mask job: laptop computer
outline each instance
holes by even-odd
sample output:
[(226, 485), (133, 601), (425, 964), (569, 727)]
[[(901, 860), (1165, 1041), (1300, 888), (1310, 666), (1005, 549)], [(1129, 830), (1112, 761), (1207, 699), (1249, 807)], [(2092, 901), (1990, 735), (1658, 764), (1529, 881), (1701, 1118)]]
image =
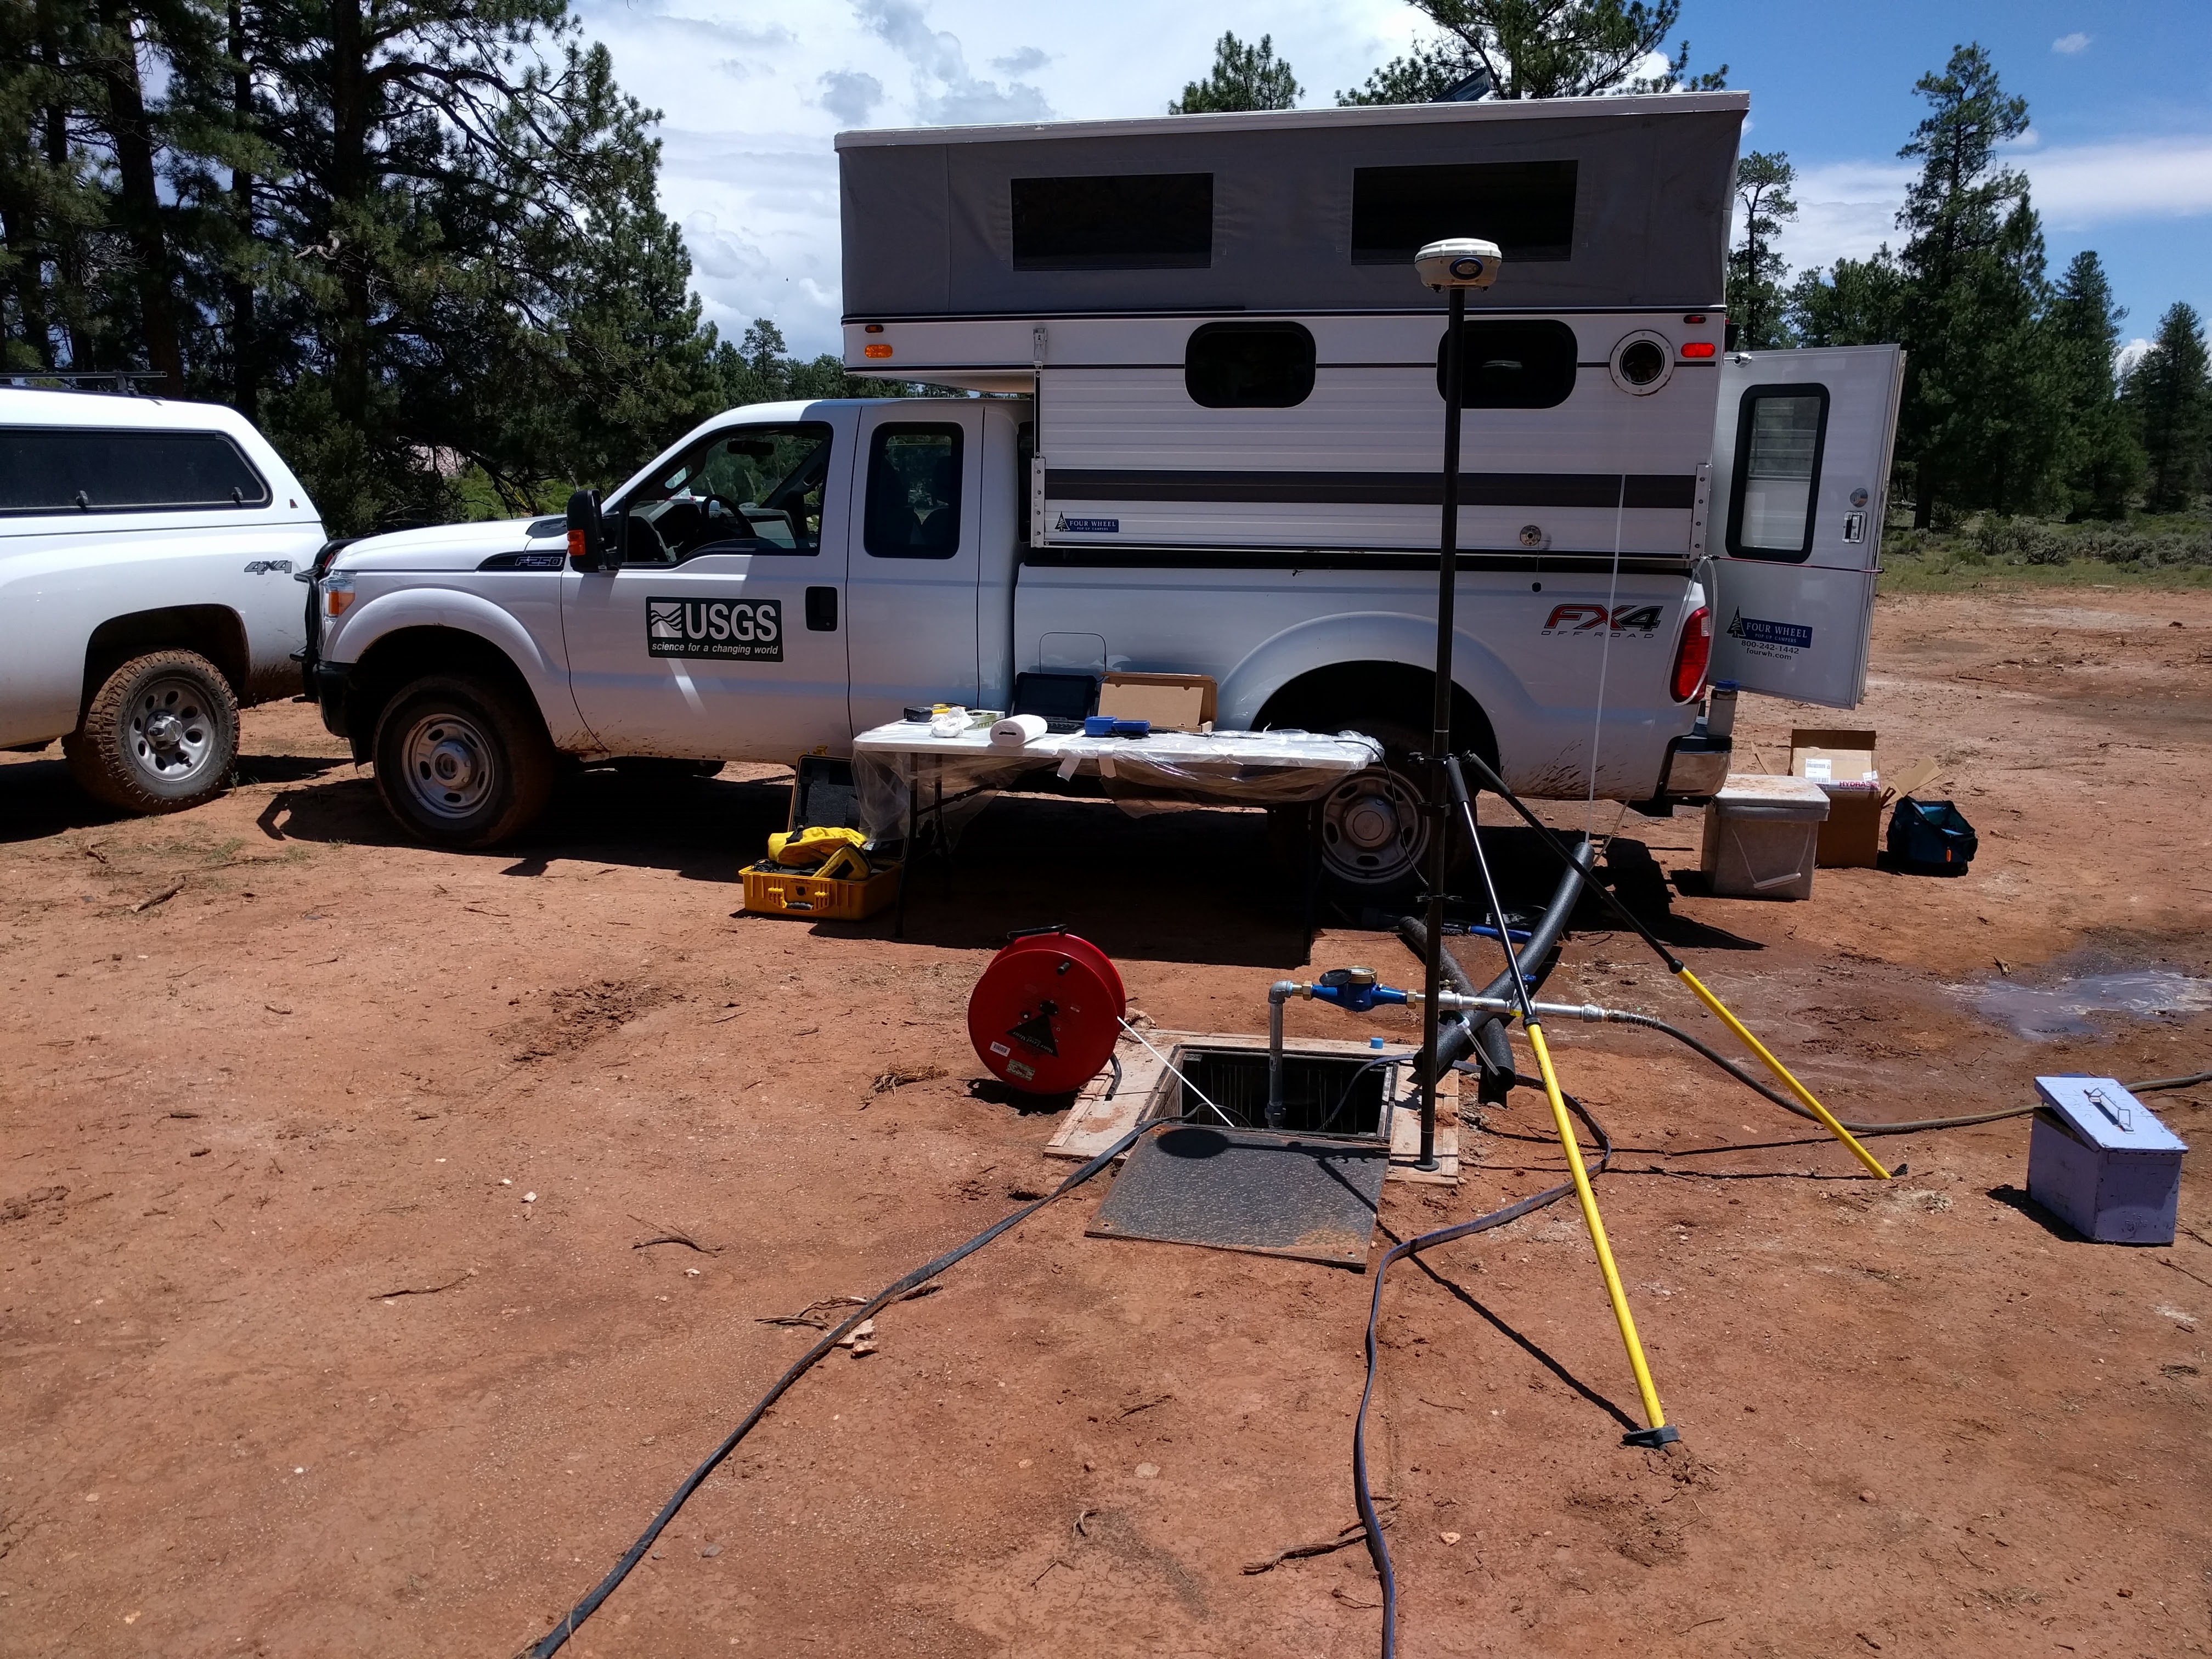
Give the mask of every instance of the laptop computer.
[(1082, 732), (1085, 718), (1097, 710), (1101, 682), (1097, 676), (1080, 672), (1030, 672), (1016, 675), (1009, 714), (1034, 715), (1045, 719), (1048, 732), (1065, 735)]

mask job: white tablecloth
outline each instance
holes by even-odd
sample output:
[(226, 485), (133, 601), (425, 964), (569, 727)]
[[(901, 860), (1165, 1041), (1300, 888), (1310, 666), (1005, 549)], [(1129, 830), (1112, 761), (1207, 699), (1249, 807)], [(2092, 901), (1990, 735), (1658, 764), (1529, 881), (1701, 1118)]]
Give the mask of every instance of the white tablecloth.
[(918, 793), (925, 811), (941, 800), (982, 802), (984, 792), (1018, 787), (1023, 778), (1043, 772), (1098, 776), (1109, 794), (1161, 796), (1237, 805), (1281, 805), (1317, 800), (1345, 778), (1381, 761), (1382, 746), (1376, 739), (1353, 732), (1329, 735), (1297, 732), (1160, 732), (1139, 740), (1050, 734), (1019, 749), (994, 746), (982, 726), (951, 737), (933, 737), (926, 723), (901, 721), (874, 727), (854, 738), (854, 755), (862, 829), (874, 840), (904, 839), (909, 807)]

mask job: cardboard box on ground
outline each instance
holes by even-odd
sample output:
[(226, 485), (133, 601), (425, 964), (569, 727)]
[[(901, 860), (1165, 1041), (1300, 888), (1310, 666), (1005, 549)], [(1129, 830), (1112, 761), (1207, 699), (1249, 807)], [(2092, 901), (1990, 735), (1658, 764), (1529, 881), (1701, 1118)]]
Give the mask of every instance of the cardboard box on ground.
[(1883, 811), (1896, 799), (1927, 785), (1940, 771), (1936, 761), (1923, 757), (1906, 763), (1890, 782), (1884, 784), (1875, 762), (1877, 732), (1869, 728), (1796, 728), (1790, 738), (1790, 775), (1820, 784), (1829, 798), (1830, 811), (1819, 833), (1816, 857), (1819, 867), (1874, 867), (1882, 844)]

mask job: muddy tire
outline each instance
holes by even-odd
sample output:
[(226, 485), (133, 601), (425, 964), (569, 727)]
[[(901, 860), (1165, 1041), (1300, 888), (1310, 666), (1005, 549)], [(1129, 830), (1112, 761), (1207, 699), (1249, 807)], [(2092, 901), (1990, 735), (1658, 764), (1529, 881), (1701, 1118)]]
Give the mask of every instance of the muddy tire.
[(406, 685), (389, 701), (380, 720), (373, 743), (376, 783), (389, 811), (416, 838), (434, 844), (466, 850), (494, 846), (518, 834), (539, 815), (550, 798), (555, 777), (555, 753), (535, 709), (502, 684), (471, 676), (436, 674)]
[(182, 811), (214, 798), (227, 787), (236, 757), (239, 726), (237, 702), (225, 678), (207, 658), (189, 650), (166, 650), (133, 659), (115, 670), (94, 693), (79, 729), (63, 739), (67, 763), (81, 787), (105, 804), (143, 815)]

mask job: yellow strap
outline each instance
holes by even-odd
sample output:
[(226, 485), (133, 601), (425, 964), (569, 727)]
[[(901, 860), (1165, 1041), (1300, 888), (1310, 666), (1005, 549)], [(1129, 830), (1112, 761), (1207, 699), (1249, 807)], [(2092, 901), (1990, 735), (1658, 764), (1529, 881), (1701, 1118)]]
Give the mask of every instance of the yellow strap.
[(1531, 1019), (1524, 1027), (1536, 1057), (1546, 1094), (1569, 1166), (1577, 1194), (1601, 1269), (1606, 1288), (1651, 1429), (1662, 1427), (1667, 1421), (1648, 1366), (1589, 1178), (1539, 1024)]
[(1685, 965), (1675, 969), (1676, 974), (1709, 1010), (1736, 1036), (1835, 1138), (1841, 1141), (1870, 1172), (1881, 1180), (1893, 1179), (1892, 1174), (1765, 1048)]

